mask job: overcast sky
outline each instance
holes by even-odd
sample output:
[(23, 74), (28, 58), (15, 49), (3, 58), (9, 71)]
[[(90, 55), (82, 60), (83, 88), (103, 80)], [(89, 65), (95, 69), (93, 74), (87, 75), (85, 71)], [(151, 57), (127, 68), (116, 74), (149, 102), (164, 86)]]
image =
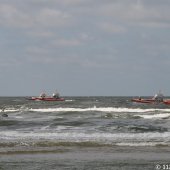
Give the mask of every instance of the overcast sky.
[(102, 95), (117, 96), (152, 95), (161, 89), (164, 95), (170, 95), (170, 0), (0, 0), (0, 96), (16, 96), (39, 95), (43, 90), (49, 94), (57, 90), (64, 96), (89, 96)]

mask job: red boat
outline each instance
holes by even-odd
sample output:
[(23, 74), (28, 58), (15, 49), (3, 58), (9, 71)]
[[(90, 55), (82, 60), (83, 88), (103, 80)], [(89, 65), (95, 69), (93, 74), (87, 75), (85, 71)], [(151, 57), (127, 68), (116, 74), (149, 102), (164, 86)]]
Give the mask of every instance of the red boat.
[(59, 98), (59, 93), (55, 93), (51, 96), (48, 96), (44, 93), (42, 93), (42, 95), (41, 93), (39, 97), (33, 97), (27, 98), (28, 100), (41, 101), (65, 101), (65, 99), (60, 97)]
[(157, 95), (156, 93), (155, 96), (149, 99), (145, 98), (147, 99), (142, 99), (140, 96), (138, 99), (134, 99), (130, 100), (133, 102), (142, 103), (154, 104), (152, 103), (160, 103), (164, 102), (163, 97), (163, 95), (160, 91)]
[(140, 99), (134, 99), (130, 100), (133, 102), (142, 103), (155, 103), (157, 101), (154, 99), (144, 99), (138, 98)]
[(45, 98), (39, 97), (30, 97), (32, 98), (28, 98), (28, 100), (43, 101), (64, 101), (65, 99), (64, 98), (60, 98), (48, 97), (43, 97)]
[(164, 100), (163, 103), (167, 105), (170, 105), (170, 99), (166, 99), (168, 100)]

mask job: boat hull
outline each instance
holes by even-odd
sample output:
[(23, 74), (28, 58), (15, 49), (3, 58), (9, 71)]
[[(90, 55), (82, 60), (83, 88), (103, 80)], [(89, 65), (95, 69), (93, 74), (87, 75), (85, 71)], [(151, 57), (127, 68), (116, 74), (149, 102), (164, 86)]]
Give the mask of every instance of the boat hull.
[(46, 97), (45, 98), (39, 97), (30, 97), (32, 98), (27, 98), (28, 100), (39, 101), (65, 101), (65, 99), (64, 98), (60, 98)]
[(167, 105), (170, 105), (170, 100), (164, 100), (163, 103)]
[(130, 101), (140, 103), (149, 103), (147, 104), (151, 103), (150, 104), (157, 102), (153, 99), (133, 99)]

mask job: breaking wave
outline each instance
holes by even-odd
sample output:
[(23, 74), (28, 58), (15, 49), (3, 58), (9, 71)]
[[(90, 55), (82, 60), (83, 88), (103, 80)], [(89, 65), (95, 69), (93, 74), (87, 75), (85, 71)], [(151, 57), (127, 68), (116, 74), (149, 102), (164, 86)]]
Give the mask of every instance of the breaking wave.
[[(29, 143), (35, 142), (36, 143), (41, 141), (42, 142), (47, 142), (46, 146), (48, 142), (51, 143), (68, 143), (66, 144), (73, 143), (96, 143), (99, 145), (116, 145), (139, 146), (148, 145), (146, 146), (166, 145), (170, 145), (170, 132), (158, 133), (159, 132), (153, 133), (139, 133), (135, 134), (127, 133), (119, 133), (115, 134), (107, 133), (94, 133), (90, 134), (84, 133), (75, 133), (77, 132), (69, 133), (48, 133), (40, 132), (38, 133), (34, 132), (28, 133), (12, 131), (7, 131), (9, 132), (0, 132), (1, 146), (4, 140), (7, 143), (12, 142), (16, 143), (21, 142), (26, 142), (29, 146)], [(163, 140), (166, 139), (166, 141)]]
[(86, 112), (90, 111), (103, 112), (107, 112), (128, 113), (139, 113), (156, 112), (170, 112), (170, 109), (147, 109), (135, 108), (131, 108), (115, 107), (99, 107), (93, 106), (95, 107), (83, 108), (75, 108), (70, 107), (66, 108), (65, 107), (49, 108), (22, 108), (24, 107), (18, 108), (9, 108), (1, 109), (0, 112), (19, 112), (23, 111), (40, 112)]
[(152, 115), (145, 114), (141, 115), (143, 114), (139, 115), (135, 115), (141, 117), (145, 119), (156, 119), (163, 118), (161, 119), (170, 118), (170, 113), (161, 113), (159, 114), (150, 114)]
[(135, 113), (139, 113), (156, 112), (160, 111), (163, 112), (170, 112), (170, 109), (144, 109), (136, 108), (138, 109), (128, 108), (124, 108), (108, 107), (98, 107), (82, 108), (65, 108), (59, 107), (61, 108), (47, 108), (43, 109), (45, 108), (35, 109), (31, 108), (30, 111), (39, 112), (85, 112), (90, 111), (107, 112), (123, 112), (127, 113), (127, 112)]

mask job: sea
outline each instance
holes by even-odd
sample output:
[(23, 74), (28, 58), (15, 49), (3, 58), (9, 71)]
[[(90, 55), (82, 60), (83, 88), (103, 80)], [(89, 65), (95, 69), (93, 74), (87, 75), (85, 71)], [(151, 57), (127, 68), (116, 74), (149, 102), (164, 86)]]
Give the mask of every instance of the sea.
[(89, 96), (84, 96), (76, 97), (66, 96), (64, 101), (51, 102), (39, 101), (31, 101), (24, 97), (0, 97), (0, 170), (89, 170), (157, 170), (170, 169), (170, 105), (158, 104), (144, 104), (134, 103), (131, 101), (132, 97), (125, 97), (99, 96), (95, 97)]

